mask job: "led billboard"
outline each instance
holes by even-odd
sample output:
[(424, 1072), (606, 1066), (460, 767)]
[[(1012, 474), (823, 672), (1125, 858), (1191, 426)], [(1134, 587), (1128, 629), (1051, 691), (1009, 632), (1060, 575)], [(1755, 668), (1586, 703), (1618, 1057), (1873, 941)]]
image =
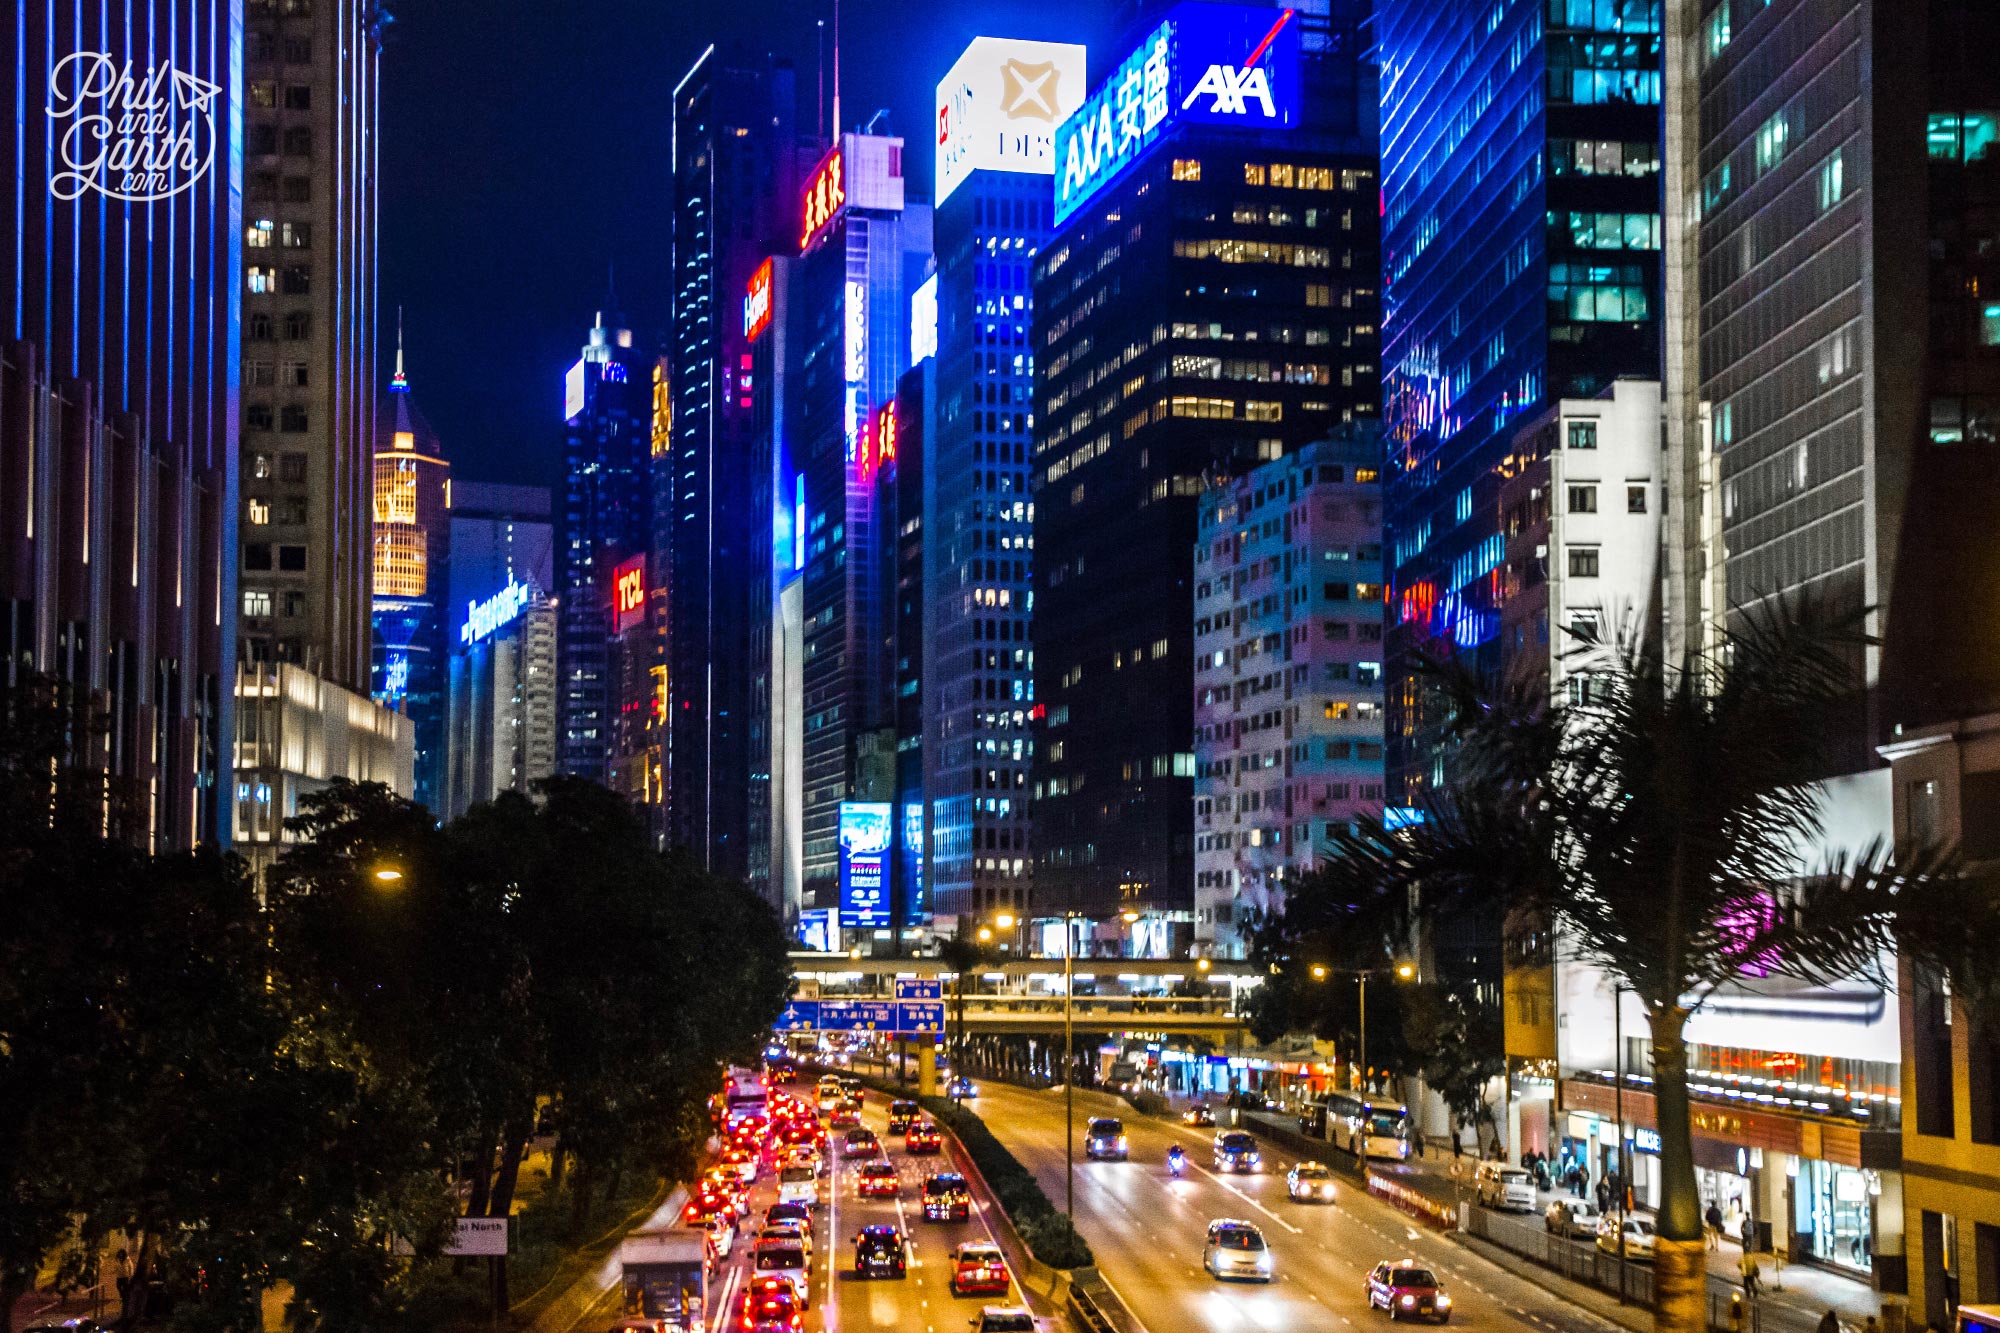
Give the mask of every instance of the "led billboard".
[(851, 929), (886, 929), (890, 924), (888, 868), (892, 836), (892, 805), (885, 802), (844, 802), (840, 804), (838, 829), (841, 926)]
[(1299, 23), (1293, 10), (1200, 3), (1180, 3), (1055, 132), (1055, 221), (1059, 224), (1129, 168), (1149, 148), (1178, 123), (1200, 123), (1259, 130), (1288, 129), (1297, 124), (1299, 111)]
[(936, 89), (936, 201), (939, 206), (977, 169), (1048, 175), (1054, 170), (1055, 129), (1078, 107), (1086, 87), (1085, 47), (1071, 44), (978, 37), (968, 46)]

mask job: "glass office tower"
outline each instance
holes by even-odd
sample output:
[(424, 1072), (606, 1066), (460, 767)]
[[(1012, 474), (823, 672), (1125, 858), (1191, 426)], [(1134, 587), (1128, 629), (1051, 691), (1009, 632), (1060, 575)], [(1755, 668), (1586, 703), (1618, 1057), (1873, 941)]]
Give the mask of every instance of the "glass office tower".
[(1422, 653), (1472, 653), (1481, 670), (1501, 670), (1498, 603), (1503, 548), (1496, 471), (1518, 421), (1559, 398), (1592, 397), (1618, 377), (1659, 375), (1661, 0), (1379, 0), (1376, 11), (1382, 74), (1384, 411), (1389, 440), (1386, 544), (1391, 577), (1388, 619), (1389, 796), (1405, 804), (1443, 776), (1442, 702), (1428, 694), (1416, 666)]

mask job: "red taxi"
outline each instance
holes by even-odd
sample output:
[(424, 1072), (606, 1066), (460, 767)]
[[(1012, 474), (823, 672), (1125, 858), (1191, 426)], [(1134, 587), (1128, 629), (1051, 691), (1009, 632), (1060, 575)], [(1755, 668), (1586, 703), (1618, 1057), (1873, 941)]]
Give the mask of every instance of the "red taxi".
[(987, 1242), (966, 1242), (955, 1247), (950, 1285), (954, 1295), (1005, 1293), (1009, 1287), (1009, 1277), (1003, 1254), (997, 1247)]

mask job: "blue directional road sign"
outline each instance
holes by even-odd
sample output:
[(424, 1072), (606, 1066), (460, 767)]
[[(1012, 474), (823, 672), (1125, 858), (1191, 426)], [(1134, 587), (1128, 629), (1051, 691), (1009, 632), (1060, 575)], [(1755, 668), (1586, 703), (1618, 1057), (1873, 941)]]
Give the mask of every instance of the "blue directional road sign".
[(935, 978), (900, 978), (895, 982), (896, 998), (900, 1001), (942, 1001), (942, 980)]
[(818, 1001), (796, 1000), (790, 1002), (776, 1025), (779, 1031), (809, 1031), (818, 1028), (820, 1020), (820, 1005)]
[(890, 1001), (836, 1000), (821, 1000), (819, 1004), (820, 1029), (826, 1031), (866, 1032), (871, 1031), (894, 1032), (898, 1018), (897, 1005)]
[(943, 1033), (945, 1024), (945, 1005), (941, 1002), (920, 1002), (904, 1001), (897, 1006), (900, 1011), (898, 1031), (905, 1034), (922, 1035), (934, 1035)]

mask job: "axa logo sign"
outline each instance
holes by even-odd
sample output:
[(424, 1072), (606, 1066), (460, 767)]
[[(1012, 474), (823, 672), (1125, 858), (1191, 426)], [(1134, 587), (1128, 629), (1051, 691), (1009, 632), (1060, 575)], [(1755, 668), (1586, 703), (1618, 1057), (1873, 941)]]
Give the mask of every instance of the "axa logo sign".
[(50, 191), (59, 200), (73, 200), (93, 191), (116, 201), (149, 202), (169, 198), (192, 188), (212, 167), (216, 143), (215, 102), (220, 86), (164, 62), (141, 70), (104, 52), (78, 52), (65, 56), (51, 69), (48, 116), (60, 124), (55, 143), (55, 169), (50, 178)]
[(1299, 100), (1299, 25), (1292, 10), (1225, 4), (1183, 3), (1176, 7), (1056, 131), (1056, 221), (1062, 221), (1136, 162), (1154, 142), (1182, 121), (1266, 130), (1297, 124)]
[(1274, 122), (1287, 119), (1274, 88), (1274, 71), (1281, 62), (1272, 54), (1282, 34), (1290, 39), (1284, 53), (1296, 56), (1296, 31), (1289, 32), (1295, 11), (1285, 8), (1239, 65), (1218, 61), (1209, 63), (1201, 77), (1179, 104), (1183, 111), (1196, 110), (1198, 101), (1205, 96), (1210, 99), (1204, 110), (1208, 116), (1220, 119), (1243, 118)]
[(1192, 107), (1197, 98), (1207, 94), (1213, 99), (1208, 108), (1209, 113), (1220, 116), (1240, 116), (1245, 114), (1253, 102), (1257, 104), (1264, 119), (1276, 119), (1278, 114), (1271, 89), (1267, 71), (1259, 67), (1242, 69), (1218, 63), (1211, 64), (1182, 104), (1183, 110)]

